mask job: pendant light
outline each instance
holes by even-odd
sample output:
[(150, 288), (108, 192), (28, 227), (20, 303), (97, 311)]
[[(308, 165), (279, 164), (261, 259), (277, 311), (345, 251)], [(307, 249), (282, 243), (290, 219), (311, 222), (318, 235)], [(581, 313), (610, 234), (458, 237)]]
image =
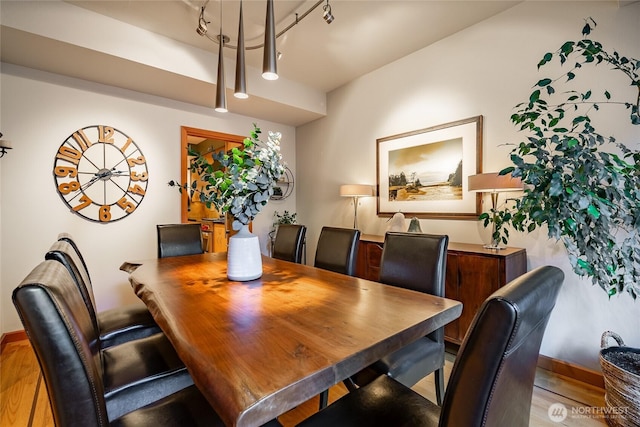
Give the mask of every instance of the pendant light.
[(227, 108), (225, 84), (223, 52), (225, 37), (222, 32), (222, 0), (220, 2), (220, 33), (218, 38), (219, 44), (218, 66), (217, 77), (216, 99), (215, 104), (215, 111), (223, 113), (228, 112)]
[(274, 80), (278, 79), (277, 68), (277, 58), (276, 43), (273, 0), (267, 0), (267, 9), (265, 27), (264, 56), (263, 57), (263, 78), (267, 80)]
[(248, 98), (248, 95), (246, 87), (246, 78), (245, 55), (244, 35), (243, 26), (243, 13), (242, 0), (240, 2), (238, 37), (238, 42), (236, 60), (235, 87), (234, 96), (237, 98), (244, 99)]

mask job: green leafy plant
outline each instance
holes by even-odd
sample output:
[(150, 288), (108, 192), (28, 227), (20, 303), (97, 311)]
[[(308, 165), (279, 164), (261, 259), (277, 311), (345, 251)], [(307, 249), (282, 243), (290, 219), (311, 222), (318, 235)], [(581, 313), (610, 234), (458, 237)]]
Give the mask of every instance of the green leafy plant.
[(277, 211), (274, 212), (274, 220), (272, 226), (272, 228), (269, 233), (269, 236), (272, 242), (272, 246), (276, 235), (279, 224), (297, 224), (297, 213), (291, 213), (286, 210), (281, 214)]
[[(511, 209), (506, 207), (501, 209), (497, 208), (481, 214), (478, 219), (482, 221), (485, 228), (491, 225), (496, 225), (493, 229), (491, 238), (492, 240), (492, 245), (497, 246), (502, 242), (506, 247), (509, 237), (509, 229), (505, 227), (511, 221), (512, 217)], [(513, 200), (511, 198), (507, 201)]]
[(277, 211), (274, 212), (274, 225), (281, 224), (295, 224), (297, 220), (297, 213), (290, 213), (286, 210), (281, 214)]
[(254, 123), (254, 130), (250, 133), (250, 137), (245, 139), (243, 149), (234, 148), (228, 152), (214, 153), (212, 162), (195, 150), (189, 149), (189, 155), (195, 157), (190, 166), (190, 171), (199, 175), (201, 180), (192, 182), (190, 188), (185, 184), (180, 184), (173, 181), (168, 182), (170, 186), (176, 186), (181, 190), (187, 190), (192, 194), (198, 195), (200, 201), (210, 208), (213, 204), (220, 213), (232, 215), (234, 219), (232, 227), (236, 230), (240, 229), (243, 225), (247, 225), (257, 216), (273, 194), (275, 184), (284, 172), (284, 166), (280, 152), (280, 144), (281, 134), (269, 132), (266, 143), (259, 140), (261, 130)]
[[(516, 201), (515, 209), (502, 214), (502, 219), (519, 231), (531, 232), (545, 224), (548, 229), (548, 236), (562, 241), (567, 249), (573, 270), (579, 275), (589, 277), (610, 296), (626, 292), (635, 299), (640, 293), (640, 153), (631, 149), (611, 136), (606, 137), (597, 132), (592, 120), (601, 107), (619, 108), (627, 112), (632, 125), (640, 125), (640, 60), (626, 57), (615, 51), (608, 53), (601, 43), (587, 38), (596, 24), (593, 19), (587, 19), (582, 32), (583, 40), (567, 41), (555, 52), (546, 53), (538, 64), (538, 69), (554, 61), (571, 68), (557, 78), (543, 78), (536, 83), (528, 101), (517, 106), (511, 120), (521, 131), (529, 134), (526, 140), (518, 144), (511, 153), (512, 165), (499, 173), (521, 177), (525, 185), (524, 197)], [(589, 90), (558, 90), (576, 79), (581, 69), (586, 66), (604, 65), (628, 78), (631, 89), (631, 99), (619, 101), (607, 90), (597, 94)], [(636, 148), (640, 141), (634, 141)]]

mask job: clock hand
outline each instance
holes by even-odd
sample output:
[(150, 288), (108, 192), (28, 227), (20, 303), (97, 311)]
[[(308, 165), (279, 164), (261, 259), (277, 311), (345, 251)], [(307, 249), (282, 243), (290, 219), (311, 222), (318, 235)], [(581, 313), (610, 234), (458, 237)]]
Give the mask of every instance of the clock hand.
[(96, 183), (100, 178), (97, 173), (93, 178), (86, 183), (80, 186), (80, 190), (84, 192), (87, 188)]
[(94, 175), (94, 179), (100, 179), (104, 181), (108, 180), (109, 179), (114, 176), (125, 176), (129, 175), (129, 172), (125, 171), (123, 171), (115, 170), (115, 167), (111, 169), (101, 169), (97, 172)]

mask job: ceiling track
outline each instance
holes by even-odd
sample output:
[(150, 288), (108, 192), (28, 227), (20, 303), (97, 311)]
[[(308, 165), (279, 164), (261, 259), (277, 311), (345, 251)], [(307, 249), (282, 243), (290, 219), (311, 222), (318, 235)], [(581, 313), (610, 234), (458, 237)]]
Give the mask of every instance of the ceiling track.
[[(276, 34), (276, 39), (280, 37), (303, 20), (307, 16), (326, 0), (319, 0), (307, 10), (301, 14), (295, 13), (295, 19), (292, 23), (282, 30)], [(204, 34), (204, 36), (213, 42), (219, 45), (219, 35), (217, 34), (213, 37), (208, 34)], [(227, 44), (228, 38), (225, 34), (225, 37), (223, 47), (232, 49), (237, 50), (237, 45)], [(251, 46), (246, 46), (244, 50), (254, 50), (262, 48), (264, 46), (264, 42), (260, 44)], [(208, 0), (202, 8), (203, 13)]]

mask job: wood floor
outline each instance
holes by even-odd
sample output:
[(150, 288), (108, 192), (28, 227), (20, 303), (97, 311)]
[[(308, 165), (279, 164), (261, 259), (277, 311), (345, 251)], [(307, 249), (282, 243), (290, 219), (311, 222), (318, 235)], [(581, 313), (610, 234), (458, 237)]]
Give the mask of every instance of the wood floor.
[[(8, 343), (0, 356), (0, 426), (38, 427), (53, 426), (46, 390), (35, 356), (27, 340)], [(581, 426), (601, 426), (606, 425), (603, 419), (598, 417), (597, 412), (604, 407), (604, 393), (602, 389), (553, 374), (546, 370), (538, 369), (533, 396), (530, 427)], [(285, 427), (293, 426), (317, 410), (318, 402), (317, 398), (305, 403), (278, 418)], [(428, 376), (413, 388), (428, 399), (435, 401), (432, 376)], [(553, 422), (548, 415), (549, 406), (562, 403), (567, 409), (568, 415), (564, 421)], [(346, 389), (340, 384), (330, 390), (330, 403), (346, 393)], [(453, 356), (449, 355), (445, 368), (447, 378), (452, 365)]]

